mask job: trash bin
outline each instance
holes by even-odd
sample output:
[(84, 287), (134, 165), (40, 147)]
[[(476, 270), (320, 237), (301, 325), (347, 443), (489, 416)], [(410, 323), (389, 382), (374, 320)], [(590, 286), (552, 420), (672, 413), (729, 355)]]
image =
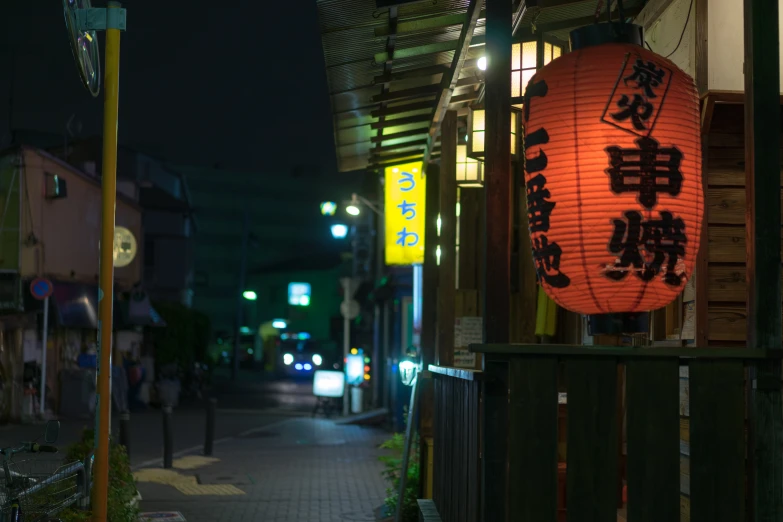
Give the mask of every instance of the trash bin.
[(355, 414), (361, 413), (363, 410), (363, 389), (357, 386), (353, 386), (351, 390), (351, 412)]

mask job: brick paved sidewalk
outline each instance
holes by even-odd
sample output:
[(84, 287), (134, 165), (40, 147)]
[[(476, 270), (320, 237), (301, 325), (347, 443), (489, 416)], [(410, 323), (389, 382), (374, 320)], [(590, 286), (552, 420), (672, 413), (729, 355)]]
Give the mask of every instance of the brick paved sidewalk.
[(183, 459), (174, 470), (141, 470), (137, 478), (156, 482), (139, 482), (143, 511), (180, 511), (188, 522), (374, 522), (373, 510), (384, 502), (386, 484), (381, 476), (382, 466), (377, 457), (384, 452), (377, 447), (389, 435), (381, 431), (357, 426), (337, 425), (330, 421), (305, 418), (295, 418), (276, 423), (215, 447), (216, 463), (197, 457)]

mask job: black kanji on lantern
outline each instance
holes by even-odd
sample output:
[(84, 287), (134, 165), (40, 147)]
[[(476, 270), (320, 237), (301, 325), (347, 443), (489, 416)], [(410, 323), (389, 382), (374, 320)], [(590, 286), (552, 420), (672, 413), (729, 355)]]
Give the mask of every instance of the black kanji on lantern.
[[(549, 143), (549, 135), (545, 128), (541, 128), (529, 133), (524, 136), (524, 149), (526, 152), (534, 147)], [(525, 170), (529, 173), (540, 172), (547, 168), (548, 164), (548, 158), (544, 150), (540, 147), (539, 154), (535, 157), (531, 158), (525, 155)]]
[(543, 80), (528, 84), (524, 97), (524, 120), (526, 123), (529, 119), (530, 105), (532, 98), (539, 97), (545, 97), (548, 92), (548, 86), (546, 81)]
[(635, 63), (632, 67), (633, 71), (629, 76), (626, 76), (623, 80), (626, 86), (632, 81), (637, 89), (643, 89), (647, 98), (657, 98), (656, 89), (663, 83), (666, 72), (663, 68), (658, 68), (656, 64), (651, 61), (645, 62), (641, 59), (637, 59)]
[(541, 236), (534, 238), (532, 244), (534, 261), (536, 265), (536, 271), (540, 280), (555, 288), (562, 288), (567, 287), (570, 283), (570, 278), (560, 271), (560, 261), (562, 254), (562, 250), (556, 242), (549, 243), (548, 238), (542, 234)]
[(601, 121), (630, 133), (642, 136), (647, 136), (651, 133), (662, 108), (665, 103), (669, 87), (672, 80), (672, 71), (663, 64), (650, 60), (646, 60), (637, 53), (635, 57), (628, 53), (625, 58), (615, 84), (601, 118)]
[(626, 211), (624, 214), (625, 220), (619, 219), (614, 220), (614, 232), (608, 246), (609, 252), (620, 255), (614, 265), (609, 267), (605, 275), (609, 278), (618, 281), (623, 280), (631, 269), (642, 281), (650, 281), (659, 273), (664, 272), (663, 280), (666, 284), (677, 287), (681, 285), (683, 276), (676, 273), (676, 266), (679, 260), (685, 256), (685, 245), (687, 241), (682, 218), (674, 218), (671, 212), (660, 211), (660, 219), (643, 221), (643, 216), (638, 211)]
[(621, 110), (611, 115), (614, 120), (622, 122), (630, 119), (631, 122), (635, 129), (639, 131), (648, 129), (646, 122), (652, 116), (654, 109), (653, 104), (641, 95), (634, 94), (632, 100), (628, 95), (623, 95), (617, 103), (617, 105)]
[(680, 168), (683, 153), (675, 146), (662, 148), (655, 139), (642, 137), (635, 141), (638, 148), (622, 148), (615, 146), (610, 146), (605, 149), (609, 157), (610, 165), (605, 171), (610, 177), (611, 190), (616, 194), (631, 192), (638, 193), (638, 200), (645, 208), (650, 209), (656, 205), (658, 193), (663, 193), (678, 197), (682, 187), (683, 177)]
[(531, 232), (548, 232), (550, 225), (550, 216), (557, 203), (548, 200), (551, 196), (550, 191), (545, 188), (546, 179), (542, 174), (538, 174), (527, 182), (526, 186), (527, 194), (527, 202), (529, 226)]
[[(526, 185), (529, 225), (532, 239), (531, 243), (537, 275), (540, 281), (556, 288), (563, 288), (570, 285), (570, 278), (560, 271), (561, 249), (557, 242), (550, 242), (546, 234), (550, 227), (550, 216), (557, 203), (550, 201), (551, 193), (546, 187), (546, 178), (543, 172), (548, 167), (548, 158), (542, 146), (549, 143), (549, 135), (546, 129), (542, 127), (525, 134), (524, 140), (525, 156), (525, 172), (530, 177)], [(549, 91), (545, 80), (528, 84), (525, 95), (524, 118), (528, 122), (532, 98), (545, 97)], [(536, 147), (538, 147), (538, 153), (534, 156)]]

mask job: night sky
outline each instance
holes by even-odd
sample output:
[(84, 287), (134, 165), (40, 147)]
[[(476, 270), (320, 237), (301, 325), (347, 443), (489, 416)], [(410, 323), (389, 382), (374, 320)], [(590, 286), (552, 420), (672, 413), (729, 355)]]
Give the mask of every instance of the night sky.
[[(336, 168), (329, 104), (315, 2), (229, 2), (241, 7), (217, 7), (213, 0), (129, 2), (123, 5), (128, 11), (128, 30), (122, 35), (119, 142), (178, 164), (217, 165), (224, 169), (286, 172), (296, 165), (314, 165), (325, 175), (335, 174)], [(73, 114), (82, 125), (81, 138), (99, 134), (102, 120), (102, 96), (93, 99), (81, 84), (67, 39), (61, 1), (34, 2), (6, 2), (0, 19), (3, 35), (0, 57), (4, 68), (0, 83), (0, 146), (10, 141), (9, 127), (64, 134), (66, 122)]]

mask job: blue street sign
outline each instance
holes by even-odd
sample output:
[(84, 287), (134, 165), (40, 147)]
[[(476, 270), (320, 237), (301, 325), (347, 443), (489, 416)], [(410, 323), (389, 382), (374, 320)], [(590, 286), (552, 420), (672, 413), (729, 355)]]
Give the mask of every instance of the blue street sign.
[(40, 300), (44, 300), (52, 295), (53, 291), (53, 285), (48, 279), (38, 278), (33, 280), (30, 286), (31, 293), (34, 298)]

